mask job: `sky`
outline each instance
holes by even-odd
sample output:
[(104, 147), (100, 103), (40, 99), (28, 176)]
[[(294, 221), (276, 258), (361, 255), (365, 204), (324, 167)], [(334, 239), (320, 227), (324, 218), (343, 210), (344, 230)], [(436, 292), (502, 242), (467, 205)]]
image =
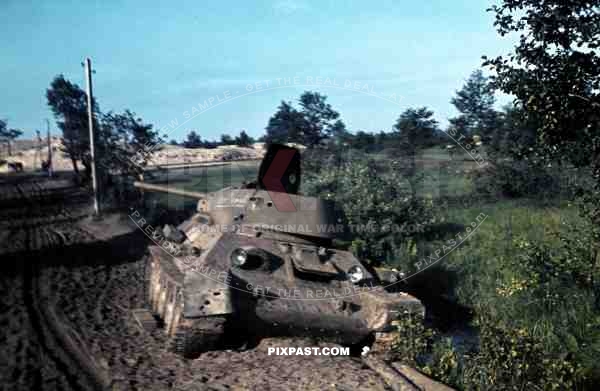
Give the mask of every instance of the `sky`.
[(356, 1), (306, 0), (244, 1), (78, 1), (38, 1), (0, 0), (0, 118), (7, 120), (9, 127), (22, 129), (29, 138), (39, 129), (45, 131), (45, 118), (50, 119), (52, 134), (60, 134), (45, 98), (45, 90), (58, 73), (85, 88), (83, 60), (90, 56), (94, 70), (94, 94), (103, 112), (131, 110), (171, 139), (183, 140), (190, 130), (196, 130), (204, 139), (217, 139), (222, 133), (237, 134), (244, 128), (254, 138), (262, 135), (267, 122), (282, 100), (296, 102), (303, 90), (320, 91), (338, 112), (350, 131), (389, 131), (402, 111), (411, 107), (429, 106), (442, 126), (457, 113), (449, 101), (473, 70), (481, 67), (481, 55), (495, 56), (508, 53), (513, 43), (495, 33), (492, 14), (484, 11), (492, 4), (491, 0)]

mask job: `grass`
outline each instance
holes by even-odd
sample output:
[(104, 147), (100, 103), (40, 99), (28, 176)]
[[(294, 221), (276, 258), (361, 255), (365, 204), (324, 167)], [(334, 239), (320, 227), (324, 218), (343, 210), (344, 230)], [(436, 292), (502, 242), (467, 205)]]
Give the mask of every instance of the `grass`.
[[(238, 185), (255, 180), (258, 172), (258, 162), (246, 162), (238, 162), (212, 167), (197, 167), (178, 169), (171, 169), (163, 172), (159, 172), (150, 182), (163, 185), (169, 187), (205, 193), (217, 191), (225, 187)], [(159, 205), (164, 206), (171, 210), (194, 210), (198, 200), (196, 200), (172, 194), (156, 193), (147, 193), (144, 200), (150, 205)]]
[(560, 202), (554, 205), (540, 205), (537, 200), (520, 199), (516, 200), (500, 200), (496, 202), (476, 205), (460, 208), (450, 208), (443, 212), (443, 218), (458, 224), (469, 224), (478, 214), (483, 213), (488, 217), (470, 238), (447, 257), (444, 262), (448, 267), (459, 271), (463, 281), (457, 288), (457, 293), (464, 304), (473, 306), (478, 296), (485, 292), (492, 294), (504, 280), (514, 277), (508, 269), (508, 260), (517, 257), (521, 251), (515, 244), (515, 240), (525, 240), (531, 242), (557, 243), (555, 234), (571, 224), (578, 224), (580, 220), (577, 207), (567, 202)]

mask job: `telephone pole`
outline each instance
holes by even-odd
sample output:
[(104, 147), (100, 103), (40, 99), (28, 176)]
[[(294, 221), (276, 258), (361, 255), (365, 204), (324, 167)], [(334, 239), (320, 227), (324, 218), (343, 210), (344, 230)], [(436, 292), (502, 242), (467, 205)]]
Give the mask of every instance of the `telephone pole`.
[(48, 176), (51, 177), (53, 176), (52, 149), (51, 141), (50, 126), (49, 121), (50, 120), (46, 119), (47, 131), (47, 141), (48, 149), (47, 164)]
[(89, 129), (90, 148), (92, 181), (94, 204), (94, 215), (99, 216), (98, 194), (96, 173), (95, 150), (95, 146), (93, 114), (93, 109), (92, 102), (93, 104), (92, 91), (92, 67), (90, 58), (86, 58), (85, 66), (87, 94), (87, 98)]

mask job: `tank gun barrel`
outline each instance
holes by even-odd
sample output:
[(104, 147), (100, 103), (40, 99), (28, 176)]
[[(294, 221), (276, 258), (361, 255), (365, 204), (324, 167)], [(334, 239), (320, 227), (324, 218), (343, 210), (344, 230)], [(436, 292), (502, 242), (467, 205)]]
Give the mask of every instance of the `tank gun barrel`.
[(183, 190), (184, 189), (171, 188), (167, 186), (147, 183), (145, 182), (135, 181), (133, 185), (137, 188), (145, 190), (160, 192), (178, 195), (191, 198), (202, 199), (206, 199), (208, 194), (199, 192)]

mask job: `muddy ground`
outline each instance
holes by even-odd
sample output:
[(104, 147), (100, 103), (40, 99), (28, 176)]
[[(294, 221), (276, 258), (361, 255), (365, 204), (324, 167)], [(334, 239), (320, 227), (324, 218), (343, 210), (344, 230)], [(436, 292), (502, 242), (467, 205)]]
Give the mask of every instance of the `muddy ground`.
[(185, 360), (167, 351), (165, 338), (161, 329), (148, 333), (139, 329), (132, 320), (130, 310), (144, 306), (145, 239), (141, 231), (127, 229), (127, 218), (110, 217), (100, 229), (86, 217), (90, 213), (88, 196), (65, 180), (48, 181), (39, 177), (2, 177), (0, 180), (0, 356), (0, 383), (3, 389), (85, 390), (89, 389), (146, 390), (185, 389), (190, 390), (283, 389), (386, 390), (385, 382), (355, 357), (297, 356), (284, 357), (267, 355), (267, 346), (316, 346), (316, 342), (296, 339), (265, 339), (253, 349), (208, 352), (193, 360)]

